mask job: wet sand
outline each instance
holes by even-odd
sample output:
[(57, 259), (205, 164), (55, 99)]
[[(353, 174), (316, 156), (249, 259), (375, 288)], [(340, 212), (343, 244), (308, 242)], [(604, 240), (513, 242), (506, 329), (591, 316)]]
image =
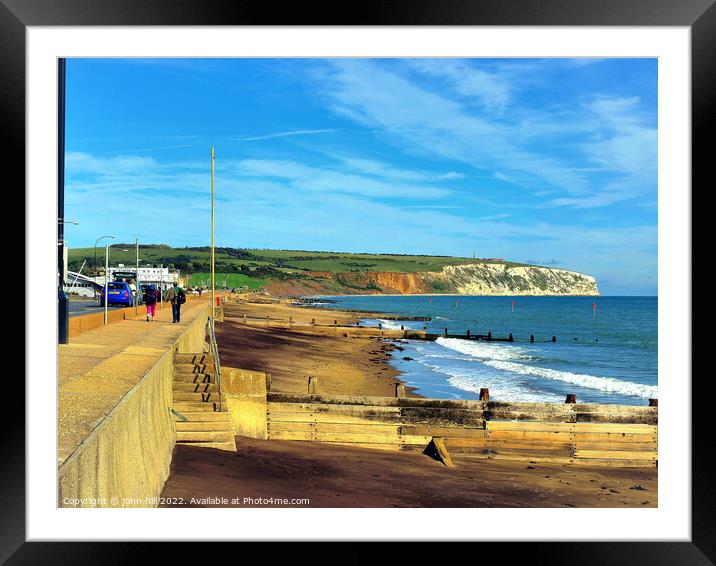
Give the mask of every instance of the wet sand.
[[(238, 507), (597, 507), (655, 507), (657, 502), (657, 470), (574, 466), (505, 461), (456, 461), (458, 467), (450, 469), (428, 456), (420, 453), (392, 452), (300, 442), (249, 439), (237, 437), (237, 453), (187, 446), (176, 446), (171, 475), (164, 488), (162, 498), (183, 498), (181, 506), (212, 507), (215, 503), (201, 498), (226, 498), (230, 502), (217, 506)], [(295, 504), (244, 501), (244, 497), (256, 499), (309, 499), (309, 503)]]

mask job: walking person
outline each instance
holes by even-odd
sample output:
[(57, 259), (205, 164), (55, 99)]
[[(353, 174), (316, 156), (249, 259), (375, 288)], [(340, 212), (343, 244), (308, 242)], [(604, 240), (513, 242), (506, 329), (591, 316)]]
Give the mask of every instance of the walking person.
[(182, 287), (181, 288), (175, 280), (172, 289), (171, 287), (164, 297), (169, 300), (172, 306), (173, 323), (180, 323), (180, 315), (181, 305), (185, 303), (186, 299), (185, 293)]
[(147, 322), (150, 322), (150, 315), (152, 323), (155, 319), (156, 313), (157, 296), (157, 292), (155, 288), (151, 287), (147, 287), (143, 296), (143, 300), (146, 306), (147, 315)]

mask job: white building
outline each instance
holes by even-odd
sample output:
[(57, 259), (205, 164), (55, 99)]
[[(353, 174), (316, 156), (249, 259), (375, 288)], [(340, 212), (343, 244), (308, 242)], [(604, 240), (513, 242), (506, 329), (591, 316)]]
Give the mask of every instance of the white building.
[[(138, 276), (140, 283), (149, 283), (158, 284), (162, 283), (166, 286), (171, 285), (174, 281), (178, 281), (179, 273), (175, 271), (171, 271), (166, 267), (148, 267), (140, 266)], [(136, 267), (120, 265), (116, 267), (110, 267), (110, 274), (116, 278), (135, 278), (136, 274)]]

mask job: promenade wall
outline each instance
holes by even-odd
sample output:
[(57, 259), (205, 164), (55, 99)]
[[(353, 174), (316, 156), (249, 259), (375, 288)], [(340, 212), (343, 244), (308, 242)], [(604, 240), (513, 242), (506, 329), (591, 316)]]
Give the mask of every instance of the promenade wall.
[(170, 411), (172, 407), (173, 353), (194, 353), (203, 351), (208, 311), (208, 304), (181, 335), (158, 359), (154, 365), (82, 442), (76, 450), (58, 469), (58, 507), (153, 507), (158, 505), (158, 498), (169, 473), (176, 438), (174, 420)]

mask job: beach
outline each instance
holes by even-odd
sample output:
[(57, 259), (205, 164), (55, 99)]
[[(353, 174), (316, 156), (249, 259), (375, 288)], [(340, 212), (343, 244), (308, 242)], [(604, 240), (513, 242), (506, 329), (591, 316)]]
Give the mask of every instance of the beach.
[[(183, 506), (293, 506), (290, 499), (308, 499), (296, 506), (333, 507), (653, 507), (658, 504), (657, 469), (595, 466), (579, 466), (512, 460), (471, 460), (449, 469), (436, 459), (422, 452), (395, 452), (309, 442), (266, 440), (237, 437), (237, 453), (177, 445), (172, 462), (172, 471), (161, 495), (165, 498), (180, 498)], [(223, 365), (271, 373), (271, 391), (286, 393), (306, 393), (308, 376), (317, 377), (322, 395), (348, 395), (395, 396), (395, 386), (401, 375), (387, 361), (400, 353), (401, 341), (366, 337), (354, 337), (344, 331), (366, 316), (355, 312), (328, 311), (276, 302), (230, 302), (225, 305), (224, 321), (216, 327)], [(250, 500), (235, 501), (237, 495)], [(416, 396), (408, 389), (407, 396)]]
[[(391, 452), (299, 442), (237, 438), (237, 453), (177, 445), (172, 464), (172, 473), (161, 496), (168, 499), (181, 498), (179, 506), (212, 507), (218, 505), (207, 498), (227, 498), (228, 502), (217, 506), (236, 507), (430, 507), (434, 508), (489, 507), (523, 508), (528, 507), (568, 508), (575, 507), (647, 508), (657, 506), (657, 474), (655, 469), (580, 467), (509, 461), (487, 461), (467, 462), (451, 470), (424, 454)], [(308, 499), (309, 503), (291, 504), (290, 499)], [(243, 497), (255, 499), (264, 498), (265, 502), (244, 502)], [(269, 503), (272, 497), (290, 501)], [(240, 496), (241, 500), (232, 504), (231, 499)]]
[[(390, 356), (399, 354), (400, 342), (342, 335), (348, 331), (346, 327), (353, 327), (362, 317), (360, 313), (332, 311), (276, 303), (260, 304), (248, 303), (226, 304), (225, 321), (217, 326), (217, 338), (221, 352), (223, 365), (271, 373), (271, 387), (273, 391), (289, 393), (306, 393), (308, 376), (317, 378), (322, 394), (358, 394), (376, 396), (394, 396), (399, 372), (387, 363)], [(334, 320), (338, 322), (338, 330), (333, 329)], [(243, 314), (247, 315), (248, 324), (244, 324)], [(292, 320), (292, 328), (288, 328), (289, 316)], [(406, 395), (415, 395), (406, 387)], [(269, 316), (269, 327), (263, 322)], [(315, 318), (316, 326), (310, 324)]]

